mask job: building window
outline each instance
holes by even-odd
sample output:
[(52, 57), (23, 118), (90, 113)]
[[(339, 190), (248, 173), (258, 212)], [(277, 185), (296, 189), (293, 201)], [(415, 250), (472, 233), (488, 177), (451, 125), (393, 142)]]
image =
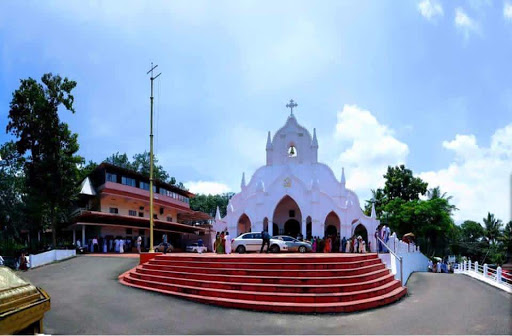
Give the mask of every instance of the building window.
[(144, 217), (144, 212), (139, 212), (139, 217)]
[(288, 156), (291, 157), (296, 157), (297, 155), (297, 150), (295, 146), (291, 145), (288, 150)]
[(126, 232), (127, 235), (131, 235), (132, 233), (132, 228), (128, 228), (127, 227)]
[(118, 214), (118, 208), (114, 208), (112, 207), (110, 208), (109, 209), (109, 213), (114, 214)]
[(106, 176), (107, 183), (108, 182), (112, 182), (117, 183), (117, 176), (116, 174), (108, 173), (107, 171)]
[(290, 218), (294, 218), (295, 216), (295, 210), (289, 210), (289, 216)]
[(158, 219), (157, 214), (153, 214), (153, 219)]
[(134, 187), (136, 187), (136, 183), (135, 179), (131, 178), (130, 178), (123, 176), (122, 179), (122, 184)]
[(167, 217), (167, 221), (170, 222), (172, 222), (172, 217)]
[(137, 216), (137, 211), (133, 210), (129, 210), (129, 215), (132, 216)]
[(168, 191), (166, 189), (162, 188), (160, 188), (159, 191), (160, 194), (168, 196), (166, 195), (168, 195)]
[(149, 183), (144, 182), (140, 182), (140, 188), (146, 190), (150, 191), (148, 190), (150, 189), (149, 187)]

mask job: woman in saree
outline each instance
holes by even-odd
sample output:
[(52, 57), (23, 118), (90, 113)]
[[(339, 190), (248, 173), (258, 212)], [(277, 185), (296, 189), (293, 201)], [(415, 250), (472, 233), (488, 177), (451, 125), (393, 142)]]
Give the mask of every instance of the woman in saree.
[(316, 251), (317, 245), (317, 238), (315, 237), (313, 237), (312, 242), (312, 252), (315, 252), (316, 254), (317, 249)]
[(225, 233), (221, 231), (218, 248), (218, 253), (220, 254), (224, 254), (225, 252)]
[(331, 251), (332, 241), (330, 237), (327, 237), (325, 241), (324, 251), (322, 252), (326, 253), (330, 253)]
[(214, 244), (214, 251), (215, 253), (219, 253), (220, 236), (220, 234), (221, 233), (217, 232), (216, 237)]

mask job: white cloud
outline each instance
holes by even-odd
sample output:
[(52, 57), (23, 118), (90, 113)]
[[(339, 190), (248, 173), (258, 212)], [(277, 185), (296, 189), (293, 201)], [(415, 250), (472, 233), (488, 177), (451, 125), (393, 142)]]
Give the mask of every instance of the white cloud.
[(205, 181), (190, 181), (183, 184), (190, 190), (190, 192), (198, 194), (218, 194), (229, 192), (231, 191), (229, 187), (225, 184), (217, 182)]
[(351, 146), (342, 152), (337, 159), (333, 167), (344, 166), (346, 171), (347, 186), (358, 193), (361, 202), (369, 197), (371, 190), (383, 185), (383, 175), (389, 165), (404, 164), (409, 151), (408, 145), (395, 138), (393, 130), (382, 124), (368, 111), (360, 108), (355, 105), (345, 105), (342, 111), (338, 112), (336, 128), (334, 137), (336, 142), (351, 144)]
[(443, 16), (444, 14), (443, 8), (437, 1), (433, 0), (424, 0), (419, 3), (418, 4), (418, 9), (422, 16), (426, 18), (426, 19), (430, 21), (434, 19), (438, 16)]
[(461, 7), (456, 8), (454, 21), (455, 25), (463, 35), (466, 40), (469, 39), (470, 33), (480, 33), (480, 28), (478, 24), (474, 19), (470, 18), (467, 14)]
[(510, 185), (510, 176), (512, 172), (512, 124), (496, 131), (491, 138), (491, 143), (489, 147), (478, 146), (475, 135), (456, 135), (455, 140), (443, 142), (443, 147), (454, 152), (456, 160), (444, 169), (421, 173), (420, 177), (429, 183), (430, 187), (440, 186), (443, 191), (453, 196), (453, 202), (460, 210), (455, 212), (454, 217), (457, 220), (473, 219), (478, 221), (486, 215), (488, 210), (504, 221), (510, 220), (509, 215), (511, 210)]
[(505, 19), (512, 20), (512, 4), (510, 2), (506, 2), (504, 3), (503, 14)]
[[(454, 154), (454, 160), (444, 168), (435, 171), (415, 172), (415, 174), (429, 183), (429, 188), (440, 186), (442, 191), (454, 197), (452, 202), (460, 209), (454, 213), (454, 220), (459, 221), (470, 219), (480, 221), (489, 211), (504, 221), (508, 221), (512, 205), (510, 195), (512, 167), (512, 124), (496, 130), (488, 147), (479, 146), (476, 136), (458, 134), (451, 140), (442, 142), (442, 147)], [(331, 160), (330, 165), (338, 174), (339, 168), (344, 165), (347, 179), (347, 186), (358, 194), (361, 204), (371, 196), (370, 190), (384, 186), (384, 175), (388, 165), (405, 164), (409, 153), (409, 146), (397, 139), (392, 129), (380, 123), (372, 113), (355, 105), (345, 105), (342, 111), (338, 112), (336, 130), (329, 144), (329, 148), (338, 148), (347, 144), (335, 160)]]

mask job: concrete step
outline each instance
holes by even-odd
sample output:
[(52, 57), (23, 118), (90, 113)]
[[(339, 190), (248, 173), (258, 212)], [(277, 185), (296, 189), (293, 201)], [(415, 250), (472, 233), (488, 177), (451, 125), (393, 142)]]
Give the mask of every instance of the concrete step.
[(212, 304), (225, 307), (274, 312), (287, 313), (322, 313), (351, 312), (374, 308), (388, 304), (398, 300), (407, 293), (407, 289), (401, 286), (386, 293), (378, 296), (352, 301), (329, 302), (325, 303), (311, 302), (304, 303), (294, 302), (258, 301), (247, 300), (191, 294), (148, 286), (144, 284), (140, 284), (130, 283), (130, 277), (128, 276), (121, 279), (120, 282), (126, 285), (142, 289), (149, 290), (179, 297), (203, 303)]

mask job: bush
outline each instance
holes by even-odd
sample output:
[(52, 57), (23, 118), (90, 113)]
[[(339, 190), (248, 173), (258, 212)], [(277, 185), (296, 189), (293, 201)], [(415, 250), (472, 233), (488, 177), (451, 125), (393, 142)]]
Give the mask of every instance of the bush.
[(5, 240), (1, 240), (0, 243), (0, 255), (5, 256), (17, 256), (22, 250), (26, 249), (26, 246), (17, 242), (13, 239), (7, 239)]

